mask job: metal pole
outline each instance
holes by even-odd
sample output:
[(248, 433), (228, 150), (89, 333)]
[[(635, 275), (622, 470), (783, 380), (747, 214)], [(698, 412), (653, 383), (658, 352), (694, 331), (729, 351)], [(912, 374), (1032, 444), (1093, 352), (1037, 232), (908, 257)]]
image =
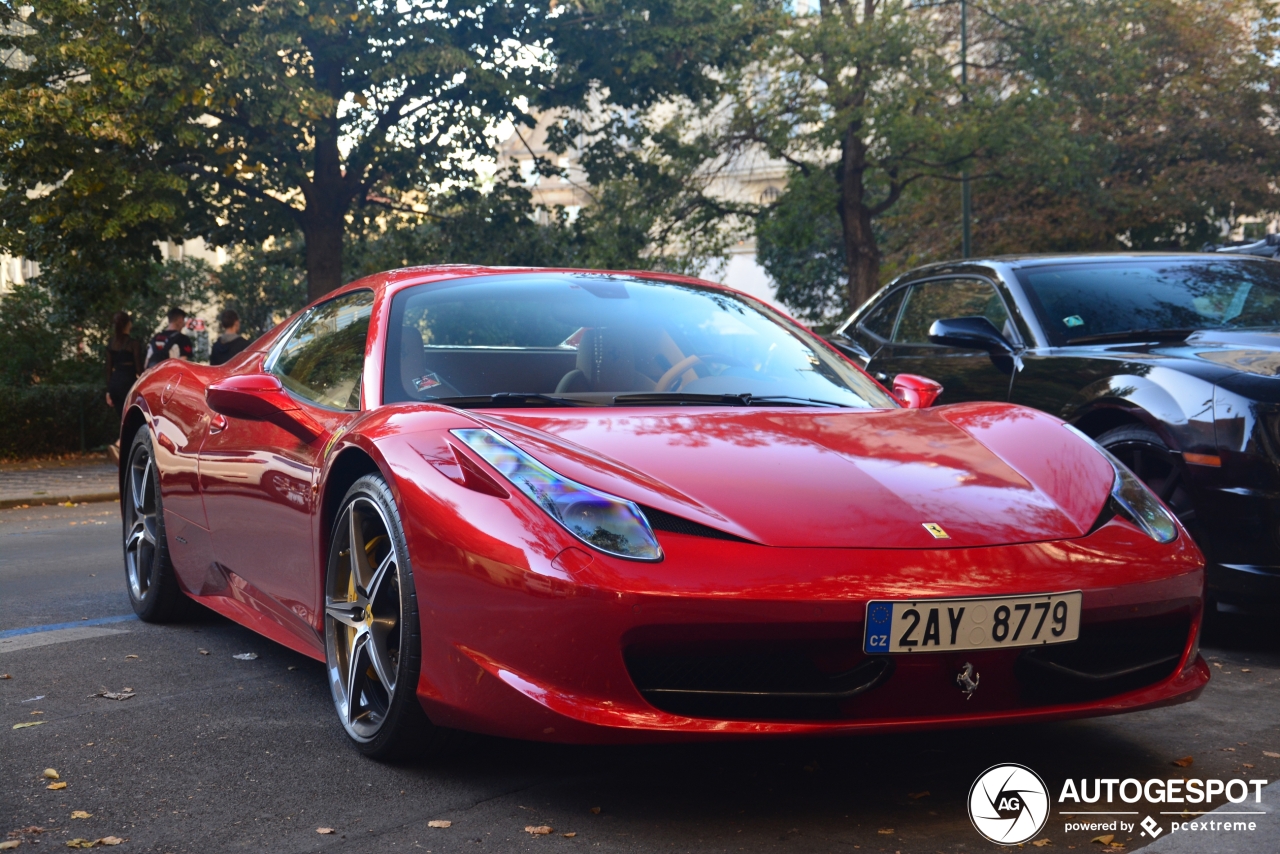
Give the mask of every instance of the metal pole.
[[(971, 199), (969, 174), (967, 165), (962, 171), (962, 257), (966, 259), (971, 258)], [(967, 65), (967, 0), (960, 0), (961, 30), (961, 68), (962, 102), (966, 104), (968, 99), (967, 86), (968, 82)]]

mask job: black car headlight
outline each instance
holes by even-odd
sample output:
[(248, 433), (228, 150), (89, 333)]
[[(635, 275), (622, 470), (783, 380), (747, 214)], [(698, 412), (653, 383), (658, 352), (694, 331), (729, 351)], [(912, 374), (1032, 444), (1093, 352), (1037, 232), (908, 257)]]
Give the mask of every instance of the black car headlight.
[(1119, 515), (1130, 521), (1154, 540), (1163, 544), (1172, 542), (1178, 537), (1178, 526), (1174, 517), (1144, 483), (1108, 451), (1095, 441), (1071, 425), (1064, 425), (1098, 450), (1110, 464), (1114, 472), (1114, 478), (1109, 497), (1095, 528), (1112, 515)]

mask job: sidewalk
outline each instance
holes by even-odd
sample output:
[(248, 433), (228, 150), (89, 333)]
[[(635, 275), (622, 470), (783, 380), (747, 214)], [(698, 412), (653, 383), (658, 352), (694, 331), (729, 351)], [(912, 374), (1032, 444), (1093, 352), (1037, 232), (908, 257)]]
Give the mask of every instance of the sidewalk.
[(113, 501), (118, 498), (118, 470), (105, 455), (59, 460), (46, 460), (0, 464), (0, 509), (27, 505), (58, 504), (69, 502)]
[[(1277, 821), (1276, 807), (1280, 797), (1280, 782), (1273, 782), (1262, 790), (1262, 803), (1255, 803), (1252, 794), (1241, 804), (1228, 803), (1203, 816), (1188, 816), (1179, 820), (1209, 822), (1212, 829), (1195, 832), (1171, 832), (1140, 850), (1154, 854), (1257, 854), (1280, 851), (1280, 825)], [(1254, 832), (1222, 830), (1219, 824), (1224, 821), (1237, 822), (1253, 822), (1257, 828)]]

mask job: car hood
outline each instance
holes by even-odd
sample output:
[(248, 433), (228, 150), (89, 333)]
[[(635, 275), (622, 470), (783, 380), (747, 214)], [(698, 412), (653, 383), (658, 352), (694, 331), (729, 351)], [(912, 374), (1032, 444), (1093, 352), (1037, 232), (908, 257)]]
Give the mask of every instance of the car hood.
[[(762, 544), (784, 547), (920, 548), (988, 546), (1081, 537), (1090, 530), (1108, 496), (1113, 477), (1111, 467), (1091, 445), (1042, 412), (1003, 404), (963, 404), (926, 410), (840, 411), (791, 408), (576, 409), (469, 413), (561, 474), (602, 490)], [(936, 539), (924, 525), (939, 525), (949, 537)]]
[(1178, 344), (1154, 348), (1152, 352), (1168, 356), (1195, 359), (1234, 371), (1268, 377), (1280, 377), (1280, 331), (1254, 330), (1209, 330), (1196, 333)]

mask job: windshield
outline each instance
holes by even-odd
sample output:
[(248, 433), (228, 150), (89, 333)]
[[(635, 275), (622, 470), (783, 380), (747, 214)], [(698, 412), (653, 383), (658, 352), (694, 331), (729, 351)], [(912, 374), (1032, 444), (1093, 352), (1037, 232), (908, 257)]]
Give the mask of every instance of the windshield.
[(1193, 260), (1189, 259), (1087, 263), (1022, 269), (1015, 273), (1037, 303), (1043, 326), (1056, 347), (1084, 339), (1121, 334), (1135, 330), (1191, 330), (1252, 327), (1274, 327), (1280, 324), (1280, 264), (1269, 260)]
[(740, 402), (823, 403), (862, 408), (891, 408), (898, 405), (869, 378), (809, 334), (755, 301), (709, 287), (615, 275), (583, 273), (537, 273), (477, 277), (411, 287), (393, 297), (383, 394), (387, 403), (495, 395), (545, 395), (572, 404), (652, 403), (656, 404), (713, 403), (721, 396), (739, 396)]

